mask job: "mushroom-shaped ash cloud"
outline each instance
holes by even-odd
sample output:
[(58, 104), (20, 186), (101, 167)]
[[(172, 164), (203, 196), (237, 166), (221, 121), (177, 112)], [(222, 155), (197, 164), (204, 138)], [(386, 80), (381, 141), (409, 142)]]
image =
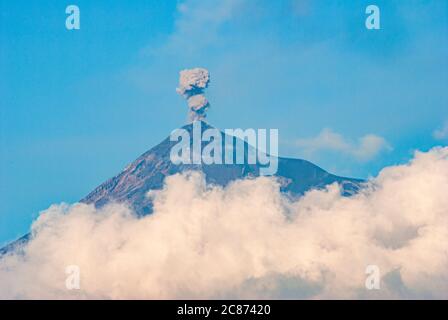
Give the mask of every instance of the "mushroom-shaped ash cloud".
[(187, 99), (189, 110), (189, 117), (190, 121), (199, 120), (203, 120), (206, 116), (206, 112), (210, 105), (207, 99), (205, 98), (204, 93), (205, 88), (207, 88), (210, 81), (210, 78), (208, 70), (201, 68), (195, 68), (191, 69), (187, 69), (180, 71), (179, 86), (176, 90), (182, 96)]

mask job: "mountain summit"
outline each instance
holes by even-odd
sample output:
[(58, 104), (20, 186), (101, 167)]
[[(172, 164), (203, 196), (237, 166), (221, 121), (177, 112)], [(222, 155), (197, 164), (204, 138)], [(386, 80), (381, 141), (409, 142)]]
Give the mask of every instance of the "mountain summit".
[[(101, 206), (111, 201), (128, 203), (140, 215), (151, 213), (152, 209), (151, 199), (147, 197), (147, 191), (161, 189), (163, 186), (164, 180), (167, 176), (191, 170), (198, 170), (204, 173), (206, 182), (223, 186), (234, 180), (260, 176), (260, 164), (249, 164), (246, 157), (243, 164), (174, 164), (170, 159), (170, 150), (177, 142), (168, 138), (142, 155), (129, 165), (119, 174), (103, 183), (80, 201)], [(336, 176), (305, 160), (278, 157), (278, 169), (275, 175), (282, 183), (282, 191), (289, 193), (294, 196), (299, 196), (311, 189), (324, 187), (335, 182), (340, 184), (345, 195), (350, 195), (357, 191), (361, 180)], [(215, 129), (205, 122), (201, 121), (201, 128), (202, 132), (207, 129)], [(181, 128), (189, 132), (192, 137), (193, 124), (189, 124)], [(245, 141), (244, 143), (246, 155), (250, 147)], [(222, 136), (224, 141), (225, 134), (220, 132)], [(232, 137), (235, 143), (238, 138)]]

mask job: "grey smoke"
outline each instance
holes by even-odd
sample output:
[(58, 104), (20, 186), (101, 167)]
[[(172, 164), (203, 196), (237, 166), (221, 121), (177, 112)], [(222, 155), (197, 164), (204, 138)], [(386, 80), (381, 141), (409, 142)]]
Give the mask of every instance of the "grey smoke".
[(204, 90), (207, 88), (210, 81), (210, 78), (208, 70), (201, 68), (195, 68), (191, 69), (185, 69), (180, 72), (179, 83), (179, 87), (175, 90), (186, 99), (188, 104), (189, 112), (189, 118), (191, 121), (198, 120), (202, 120), (206, 118), (206, 112), (210, 106), (208, 101), (204, 95)]

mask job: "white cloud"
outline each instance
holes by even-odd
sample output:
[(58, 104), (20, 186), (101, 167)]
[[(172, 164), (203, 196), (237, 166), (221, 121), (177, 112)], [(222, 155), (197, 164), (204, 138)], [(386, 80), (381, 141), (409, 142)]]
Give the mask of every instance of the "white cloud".
[(218, 33), (220, 27), (225, 23), (231, 21), (234, 17), (240, 13), (247, 4), (247, 0), (212, 0), (208, 1), (192, 0), (186, 0), (179, 3), (177, 7), (177, 12), (178, 16), (175, 22), (175, 29), (167, 43), (165, 49), (176, 51), (180, 50), (190, 52), (194, 52), (200, 49), (204, 46), (219, 40)]
[(316, 137), (299, 139), (295, 141), (295, 145), (303, 149), (304, 153), (310, 155), (324, 151), (335, 151), (352, 156), (361, 161), (367, 161), (372, 159), (381, 152), (387, 150), (391, 150), (390, 146), (384, 138), (373, 134), (366, 135), (358, 139), (358, 143), (356, 144), (349, 141), (340, 134), (335, 132), (328, 128), (324, 128)]
[(444, 125), (440, 128), (438, 129), (433, 132), (433, 137), (436, 139), (441, 140), (448, 139), (448, 121), (445, 121)]
[[(279, 183), (267, 177), (237, 181), (226, 188), (206, 186), (203, 177), (196, 173), (169, 177), (164, 189), (151, 195), (155, 200), (155, 213), (139, 219), (124, 206), (115, 204), (98, 210), (86, 204), (56, 205), (43, 212), (32, 227), (34, 237), (21, 253), (14, 253), (0, 260), (0, 298), (307, 298), (448, 298), (448, 182), (448, 148), (437, 148), (427, 153), (417, 153), (409, 164), (386, 168), (359, 194), (350, 198), (342, 197), (336, 184), (323, 191), (311, 191), (298, 201), (291, 201), (279, 192)], [(70, 265), (79, 265), (81, 274), (81, 291), (68, 291), (65, 287), (65, 268)], [(365, 287), (365, 266), (374, 264), (380, 268), (381, 289), (369, 291)]]

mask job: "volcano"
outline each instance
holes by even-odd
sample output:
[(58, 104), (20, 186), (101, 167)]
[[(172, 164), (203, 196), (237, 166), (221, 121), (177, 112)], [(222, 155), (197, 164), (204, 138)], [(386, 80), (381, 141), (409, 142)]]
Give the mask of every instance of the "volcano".
[[(151, 190), (158, 190), (163, 188), (165, 177), (175, 174), (193, 170), (201, 171), (204, 175), (207, 183), (224, 186), (238, 179), (248, 179), (260, 176), (261, 163), (249, 164), (246, 156), (244, 163), (238, 164), (174, 164), (170, 158), (171, 149), (177, 142), (167, 137), (162, 142), (143, 154), (130, 164), (120, 173), (101, 184), (79, 202), (90, 204), (100, 207), (111, 202), (126, 203), (139, 215), (152, 214), (152, 201), (146, 194)], [(278, 169), (274, 177), (281, 181), (281, 191), (291, 197), (299, 197), (309, 190), (316, 189), (321, 189), (330, 184), (337, 183), (341, 186), (341, 191), (344, 196), (349, 196), (355, 194), (361, 186), (363, 180), (336, 176), (306, 160), (278, 157)], [(0, 250), (0, 255), (28, 241), (30, 233), (19, 239)], [(181, 128), (192, 134), (193, 124), (189, 124)], [(200, 120), (202, 131), (213, 127)], [(244, 141), (245, 155), (251, 147)], [(220, 131), (223, 142), (225, 134)], [(232, 137), (235, 144), (238, 138)]]
[[(253, 164), (248, 163), (246, 155), (242, 164), (174, 164), (170, 159), (170, 150), (177, 143), (168, 137), (159, 144), (143, 154), (128, 166), (119, 174), (100, 185), (81, 201), (98, 207), (112, 201), (128, 203), (138, 215), (151, 214), (152, 208), (151, 200), (147, 196), (148, 191), (162, 189), (165, 177), (178, 173), (193, 170), (203, 171), (207, 183), (224, 186), (237, 179), (251, 178), (260, 176), (261, 165), (257, 163)], [(281, 182), (282, 191), (292, 196), (302, 196), (307, 190), (324, 188), (327, 184), (340, 183), (343, 194), (348, 196), (356, 192), (360, 186), (361, 180), (336, 176), (305, 160), (279, 157), (278, 162), (278, 169), (275, 175)], [(213, 127), (201, 120), (201, 130), (204, 131)], [(192, 136), (193, 124), (182, 127)], [(251, 147), (244, 141), (245, 155)], [(220, 132), (223, 140), (224, 140), (224, 133)], [(237, 138), (233, 137), (235, 145)]]

